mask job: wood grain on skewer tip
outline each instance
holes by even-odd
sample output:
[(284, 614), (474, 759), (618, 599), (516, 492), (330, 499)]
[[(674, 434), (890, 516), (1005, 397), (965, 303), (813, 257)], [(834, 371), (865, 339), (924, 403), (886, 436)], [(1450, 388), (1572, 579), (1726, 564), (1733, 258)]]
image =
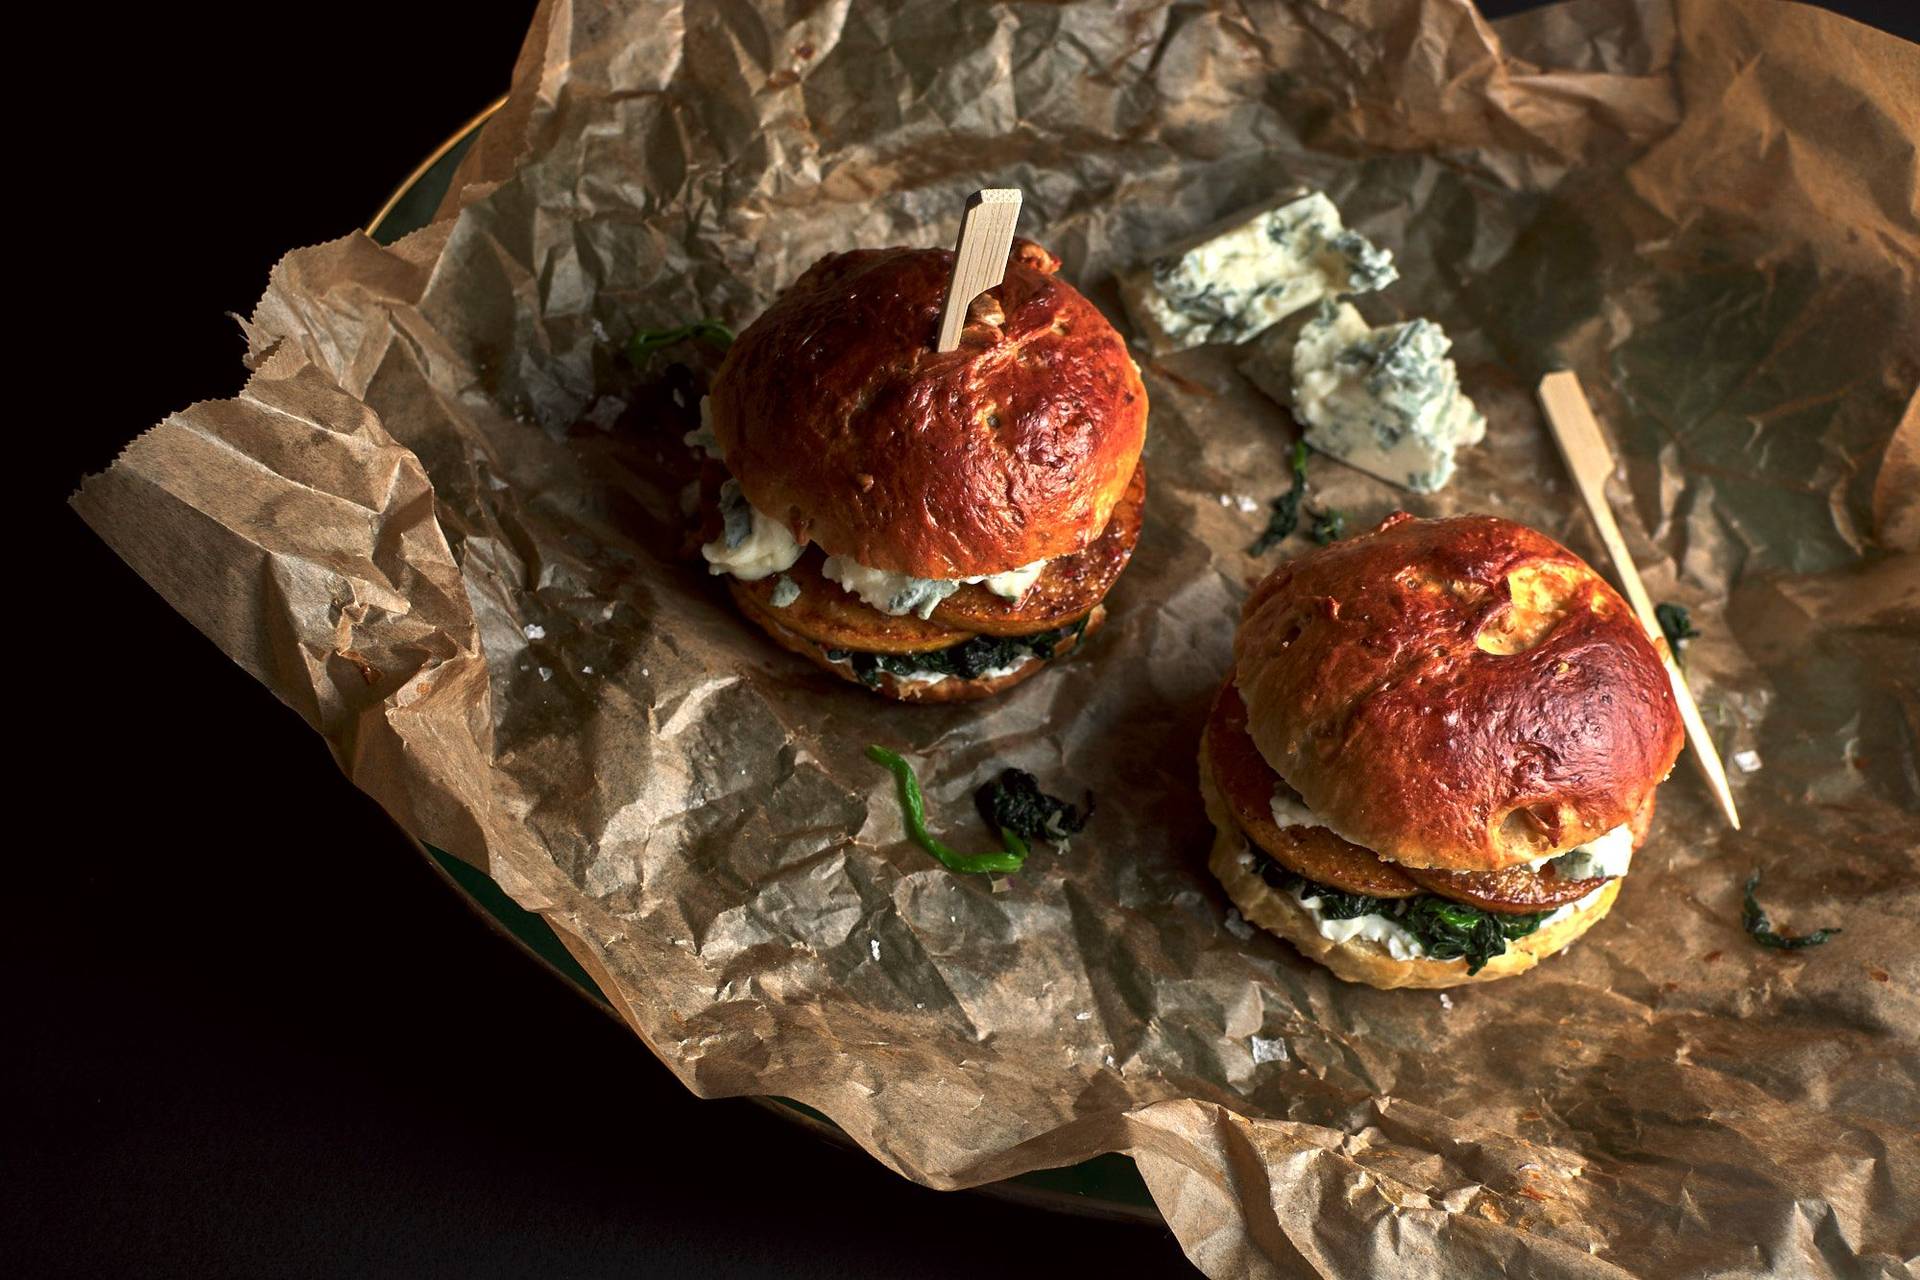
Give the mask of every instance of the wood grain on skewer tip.
[(1741, 824), (1723, 764), (1709, 734), (1697, 704), (1671, 650), (1662, 640), (1662, 631), (1651, 599), (1630, 555), (1607, 498), (1604, 486), (1613, 469), (1613, 457), (1576, 374), (1564, 369), (1544, 376), (1539, 385), (1539, 398), (1555, 440), (1595, 525), (1629, 602), (1661, 652), (1685, 726), (1693, 761), (1731, 826), (1738, 831)]

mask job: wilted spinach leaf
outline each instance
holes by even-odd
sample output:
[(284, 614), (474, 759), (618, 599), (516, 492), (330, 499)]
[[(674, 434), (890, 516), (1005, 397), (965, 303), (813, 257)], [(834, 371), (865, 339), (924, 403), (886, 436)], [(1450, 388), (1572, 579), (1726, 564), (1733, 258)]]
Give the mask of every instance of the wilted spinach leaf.
[(1303, 441), (1296, 441), (1292, 450), (1290, 462), (1293, 479), (1289, 492), (1269, 501), (1271, 511), (1267, 527), (1248, 549), (1248, 555), (1260, 556), (1290, 536), (1299, 523), (1300, 509), (1306, 493), (1306, 473), (1307, 447)]
[(1325, 546), (1344, 537), (1346, 533), (1346, 523), (1344, 514), (1337, 510), (1313, 511), (1310, 533), (1312, 538), (1318, 545)]
[(1820, 945), (1842, 931), (1839, 927), (1820, 928), (1805, 934), (1788, 934), (1775, 931), (1768, 915), (1757, 901), (1756, 894), (1761, 878), (1761, 872), (1756, 868), (1747, 879), (1745, 886), (1742, 924), (1747, 933), (1760, 945), (1773, 949), (1792, 950)]
[(1677, 655), (1685, 641), (1696, 638), (1701, 634), (1692, 625), (1689, 611), (1684, 605), (1662, 602), (1655, 605), (1656, 618), (1672, 651)]
[(887, 654), (829, 648), (824, 655), (831, 661), (849, 663), (858, 679), (870, 688), (878, 685), (882, 675), (908, 676), (937, 674), (972, 680), (992, 671), (1007, 668), (1031, 655), (1048, 660), (1069, 637), (1079, 637), (1085, 630), (1088, 621), (1083, 618), (1063, 627), (1022, 637), (976, 636), (947, 649), (915, 654)]
[(1470, 975), (1478, 972), (1489, 960), (1505, 953), (1509, 941), (1535, 933), (1550, 912), (1519, 914), (1495, 913), (1425, 893), (1402, 899), (1384, 899), (1340, 890), (1311, 880), (1261, 854), (1260, 875), (1269, 886), (1317, 899), (1319, 912), (1328, 919), (1349, 919), (1378, 914), (1407, 931), (1422, 945), (1429, 957), (1441, 960), (1466, 958)]
[(1062, 841), (1083, 829), (1092, 813), (1094, 803), (1090, 792), (1087, 797), (1085, 813), (1075, 805), (1041, 791), (1033, 774), (1010, 766), (975, 791), (975, 803), (983, 819), (994, 832), (1011, 831), (1026, 838)]

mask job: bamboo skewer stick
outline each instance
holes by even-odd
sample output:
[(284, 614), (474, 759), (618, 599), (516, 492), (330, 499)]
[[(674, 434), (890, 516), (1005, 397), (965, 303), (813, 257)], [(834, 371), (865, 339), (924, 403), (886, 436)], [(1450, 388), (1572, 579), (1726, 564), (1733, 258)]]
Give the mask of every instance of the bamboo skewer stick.
[(936, 349), (939, 353), (957, 349), (970, 305), (977, 296), (1002, 282), (1023, 195), (1018, 189), (986, 189), (976, 192), (966, 202), (956, 247), (954, 269), (944, 304)]
[[(1658, 641), (1663, 634), (1653, 604), (1630, 555), (1605, 494), (1605, 484), (1613, 469), (1613, 457), (1575, 372), (1558, 370), (1543, 377), (1537, 392), (1555, 440), (1613, 564), (1630, 603), (1651, 637)], [(1692, 750), (1692, 759), (1730, 824), (1737, 831), (1741, 824), (1723, 765), (1709, 735), (1696, 702), (1668, 646), (1659, 644)]]

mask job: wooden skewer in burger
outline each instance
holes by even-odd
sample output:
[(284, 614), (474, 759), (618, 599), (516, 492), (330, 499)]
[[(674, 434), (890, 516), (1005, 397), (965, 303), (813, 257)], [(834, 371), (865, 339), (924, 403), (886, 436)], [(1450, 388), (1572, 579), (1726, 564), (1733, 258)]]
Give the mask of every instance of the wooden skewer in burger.
[(1607, 914), (1652, 817), (1655, 787), (1669, 775), (1682, 744), (1682, 724), (1659, 653), (1623, 599), (1579, 557), (1533, 529), (1487, 515), (1421, 520), (1398, 512), (1372, 531), (1283, 564), (1258, 585), (1244, 607), (1232, 669), (1215, 698), (1201, 748), (1202, 793), (1217, 835), (1209, 865), (1246, 919), (1279, 935), (1344, 979), (1380, 987), (1443, 987), (1519, 974), (1568, 945)]
[(1030, 241), (1002, 241), (993, 265), (1004, 262), (1004, 279), (968, 303), (955, 350), (935, 349), (956, 260), (952, 251), (891, 248), (829, 255), (810, 268), (734, 341), (702, 406), (703, 427), (689, 439), (706, 447), (728, 474), (713, 490), (702, 553), (744, 613), (781, 644), (828, 671), (897, 700), (933, 702), (977, 699), (1003, 691), (1076, 648), (1105, 618), (1101, 603), (1130, 557), (1142, 525), (1147, 394), (1123, 341), (1096, 307), (1057, 276), (1060, 260)]

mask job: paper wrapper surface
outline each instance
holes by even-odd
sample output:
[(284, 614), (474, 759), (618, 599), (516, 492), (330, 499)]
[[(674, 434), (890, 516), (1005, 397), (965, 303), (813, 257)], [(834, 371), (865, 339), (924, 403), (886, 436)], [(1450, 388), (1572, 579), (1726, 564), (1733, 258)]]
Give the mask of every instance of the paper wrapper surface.
[[(75, 498), (80, 514), (185, 615), (327, 737), (344, 769), (415, 835), (473, 862), (554, 925), (651, 1049), (700, 1094), (781, 1094), (822, 1110), (889, 1167), (942, 1188), (1128, 1150), (1193, 1261), (1215, 1276), (1895, 1276), (1920, 1248), (1920, 766), (1920, 240), (1916, 210), (1920, 52), (1831, 16), (1787, 4), (1581, 2), (1488, 27), (1463, 3), (646, 6), (573, 1), (539, 7), (505, 108), (485, 127), (436, 222), (387, 249), (359, 235), (288, 255), (248, 323), (250, 381), (236, 398), (194, 404), (145, 434)], [(1731, 767), (1747, 830), (1732, 834), (1683, 767), (1610, 919), (1527, 977), (1447, 995), (1352, 988), (1237, 921), (1203, 868), (1211, 836), (1196, 789), (1197, 737), (1249, 582), (1305, 541), (1248, 557), (1296, 428), (1214, 348), (1149, 361), (1148, 526), (1088, 650), (988, 705), (901, 708), (816, 672), (745, 625), (688, 547), (682, 503), (698, 352), (636, 370), (620, 354), (629, 333), (712, 316), (740, 326), (820, 254), (859, 246), (949, 243), (964, 194), (983, 185), (1024, 189), (1023, 225), (1122, 326), (1112, 277), (1158, 245), (1297, 182), (1321, 187), (1402, 265), (1402, 281), (1361, 304), (1374, 321), (1424, 314), (1441, 322), (1490, 429), (1447, 492), (1419, 499), (1315, 457), (1310, 500), (1363, 527), (1391, 510), (1497, 512), (1599, 553), (1530, 396), (1545, 368), (1577, 368), (1622, 454), (1614, 500), (1653, 595), (1694, 610), (1688, 671)], [(890, 777), (861, 754), (878, 741), (918, 761), (936, 826), (956, 844), (986, 844), (968, 794), (1005, 765), (1099, 802), (1089, 830), (1006, 880), (951, 875), (905, 839)], [(1740, 930), (1740, 882), (1757, 865), (1778, 923), (1845, 931), (1808, 952), (1763, 951)], [(537, 1100), (590, 1124), (601, 1090)]]

